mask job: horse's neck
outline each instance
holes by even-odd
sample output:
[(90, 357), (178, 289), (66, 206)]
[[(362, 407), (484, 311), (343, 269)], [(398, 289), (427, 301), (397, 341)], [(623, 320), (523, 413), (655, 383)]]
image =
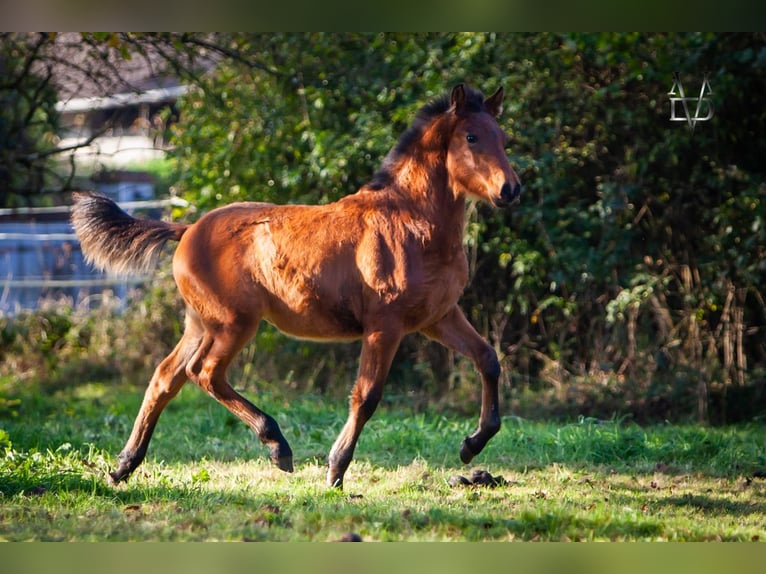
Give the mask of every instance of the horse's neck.
[(389, 166), (392, 177), (392, 184), (408, 204), (412, 213), (432, 229), (432, 240), (446, 245), (451, 245), (456, 242), (462, 244), (465, 215), (465, 197), (450, 187), (447, 166), (447, 134), (451, 133), (449, 127), (438, 121), (427, 127), (409, 153), (403, 154)]
[(439, 224), (458, 221), (462, 222), (465, 216), (465, 196), (457, 193), (450, 187), (444, 160), (427, 159), (432, 162), (429, 166), (419, 165), (414, 162), (403, 170), (401, 175), (397, 179), (397, 183), (403, 192), (422, 214), (429, 219)]
[(407, 203), (409, 212), (431, 228), (432, 241), (446, 245), (456, 242), (461, 244), (464, 228), (466, 199), (462, 194), (457, 194), (449, 187), (446, 168), (437, 163), (429, 165), (427, 169), (413, 161), (410, 165), (404, 166), (398, 173), (394, 184)]

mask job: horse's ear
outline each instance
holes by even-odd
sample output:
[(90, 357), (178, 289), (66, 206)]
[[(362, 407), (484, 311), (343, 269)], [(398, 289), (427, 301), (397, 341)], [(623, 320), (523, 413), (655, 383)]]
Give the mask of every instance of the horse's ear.
[(502, 101), (504, 97), (504, 90), (501, 86), (494, 94), (485, 99), (485, 107), (489, 113), (495, 117), (497, 117), (501, 114), (502, 110)]
[(466, 101), (465, 89), (465, 85), (462, 83), (457, 85), (452, 89), (451, 96), (451, 104), (452, 108), (455, 112), (459, 112), (464, 106)]

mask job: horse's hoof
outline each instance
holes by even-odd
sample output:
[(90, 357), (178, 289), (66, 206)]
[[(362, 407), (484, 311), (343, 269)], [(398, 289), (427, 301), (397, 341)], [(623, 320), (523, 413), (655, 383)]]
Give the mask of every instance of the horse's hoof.
[(460, 452), (460, 458), (463, 463), (466, 464), (470, 463), (473, 458), (474, 458), (475, 454), (470, 448), (469, 443), (470, 438), (466, 437), (463, 441), (461, 445)]
[(294, 471), (293, 462), (293, 454), (288, 444), (284, 443), (282, 444), (275, 444), (271, 446), (269, 456), (272, 463), (282, 471), (291, 473)]
[(292, 456), (283, 457), (279, 458), (274, 461), (277, 467), (281, 470), (285, 472), (292, 473), (294, 469)]
[(328, 475), (327, 480), (327, 485), (328, 489), (332, 489), (340, 491), (344, 490), (343, 489), (343, 481), (342, 477), (335, 477)]
[(121, 467), (116, 470), (108, 473), (109, 479), (110, 484), (114, 486), (126, 480), (130, 473)]

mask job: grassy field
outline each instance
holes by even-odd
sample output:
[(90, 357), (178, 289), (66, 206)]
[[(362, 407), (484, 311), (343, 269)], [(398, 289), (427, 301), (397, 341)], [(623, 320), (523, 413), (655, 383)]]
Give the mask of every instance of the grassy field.
[[(346, 404), (329, 404), (319, 395), (290, 400), (270, 396), (249, 398), (277, 418), (295, 453), (296, 473), (284, 474), (269, 465), (265, 449), (241, 422), (190, 384), (162, 415), (146, 461), (126, 484), (113, 487), (104, 479), (129, 433), (143, 391), (135, 388), (93, 383), (68, 388), (53, 395), (0, 393), (0, 482), (0, 541), (329, 541), (358, 538), (364, 541), (432, 541), (591, 540), (766, 541), (766, 425), (762, 422), (727, 428), (663, 425), (642, 428), (626, 421), (575, 420), (556, 424), (505, 417), (501, 432), (469, 467), (460, 464), (457, 454), (461, 438), (473, 429), (477, 419), (442, 413), (408, 412), (405, 399), (388, 398), (364, 430), (342, 492), (325, 489), (325, 457), (346, 417)], [(495, 487), (457, 484), (456, 474), (468, 478), (478, 468), (504, 480)]]

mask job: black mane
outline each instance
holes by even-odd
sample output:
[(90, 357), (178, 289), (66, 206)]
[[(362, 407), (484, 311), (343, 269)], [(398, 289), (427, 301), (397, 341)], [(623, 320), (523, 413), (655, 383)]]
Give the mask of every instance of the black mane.
[[(394, 164), (398, 158), (409, 153), (410, 149), (420, 138), (424, 130), (434, 119), (450, 110), (451, 106), (451, 98), (449, 94), (445, 94), (422, 106), (418, 111), (411, 125), (400, 137), (396, 144), (385, 157), (379, 169), (373, 176), (367, 187), (374, 190), (380, 190), (389, 185), (391, 181), (390, 166)], [(465, 85), (465, 112), (477, 113), (485, 110), (483, 94), (475, 89)]]

